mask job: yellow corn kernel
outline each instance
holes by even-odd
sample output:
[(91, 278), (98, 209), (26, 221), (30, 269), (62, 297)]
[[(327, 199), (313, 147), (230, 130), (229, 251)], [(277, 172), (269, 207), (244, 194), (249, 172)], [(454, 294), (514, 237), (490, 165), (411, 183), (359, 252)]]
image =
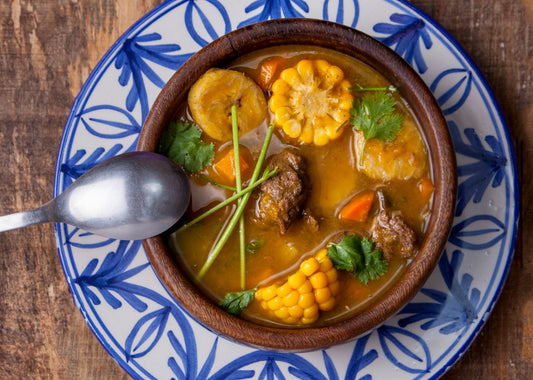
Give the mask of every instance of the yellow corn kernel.
[(335, 296), (339, 294), (340, 290), (340, 285), (339, 281), (333, 281), (335, 282), (330, 282), (329, 286), (328, 286), (333, 296)]
[(289, 106), (289, 101), (286, 96), (280, 94), (276, 94), (271, 97), (269, 101), (269, 105), (271, 109), (276, 109), (276, 110), (281, 107), (285, 107)]
[(324, 302), (319, 304), (318, 306), (320, 310), (324, 311), (328, 311), (332, 309), (335, 305), (335, 299), (333, 296), (329, 298)]
[(255, 297), (258, 301), (262, 301), (263, 300), (264, 288), (259, 288), (255, 293)]
[(310, 281), (307, 278), (304, 283), (297, 289), (300, 294), (308, 293), (312, 292), (313, 288)]
[(281, 79), (278, 79), (272, 84), (271, 89), (272, 91), (278, 93), (284, 94), (289, 92), (290, 88), (289, 84), (285, 81)]
[(297, 318), (289, 316), (290, 317), (288, 317), (284, 319), (283, 318), (283, 322), (287, 323), (288, 324), (297, 324), (299, 322), (299, 318)]
[(301, 323), (304, 324), (310, 324), (315, 322), (318, 318), (318, 314), (314, 317), (310, 318), (302, 317), (300, 320)]
[(294, 289), (298, 289), (301, 285), (303, 285), (306, 280), (306, 277), (304, 273), (300, 271), (296, 271), (295, 273), (290, 276), (289, 275), (288, 281), (289, 285)]
[(333, 263), (331, 262), (330, 258), (326, 256), (320, 260), (319, 261), (319, 265), (320, 263), (319, 269), (320, 271), (325, 273), (327, 272), (333, 267)]
[(293, 119), (288, 120), (282, 124), (282, 128), (283, 130), (289, 137), (294, 138), (300, 136), (302, 129), (302, 128), (301, 124), (297, 121)]
[(289, 107), (280, 107), (276, 109), (275, 113), (275, 117), (278, 121), (281, 125), (282, 124), (289, 121), (293, 116), (291, 112)]
[(328, 283), (330, 284), (336, 281), (338, 277), (338, 273), (336, 269), (335, 268), (331, 268), (325, 272), (325, 276), (326, 275), (328, 279)]
[(299, 319), (300, 318), (303, 316), (303, 310), (304, 310), (301, 306), (297, 305), (295, 305), (291, 307), (288, 307), (288, 311), (291, 317)]
[(328, 279), (325, 273), (320, 271), (319, 271), (310, 276), (309, 278), (309, 282), (310, 281), (313, 288), (316, 289), (327, 287), (328, 283)]
[(315, 258), (320, 262), (321, 262), (325, 259), (324, 258), (328, 257), (327, 254), (327, 249), (323, 248), (324, 249), (320, 249), (315, 255)]
[(300, 77), (296, 69), (294, 68), (290, 68), (283, 70), (280, 75), (280, 78), (292, 87), (297, 87), (300, 82)]
[(327, 74), (328, 70), (328, 69), (331, 65), (328, 61), (321, 59), (315, 61), (315, 66), (320, 75), (324, 76), (325, 75)]
[(299, 291), (293, 290), (283, 298), (283, 304), (288, 307), (296, 306), (299, 300), (300, 293), (297, 292)]
[(275, 311), (281, 308), (283, 305), (282, 299), (280, 297), (276, 296), (269, 301), (267, 303), (269, 309), (273, 311)]
[(328, 136), (327, 131), (324, 129), (316, 129), (315, 132), (313, 141), (315, 145), (320, 146), (326, 145), (330, 140)]
[(344, 79), (344, 73), (339, 67), (331, 65), (327, 70), (326, 77), (326, 82), (332, 86), (336, 84)]
[(282, 298), (283, 298), (289, 294), (292, 290), (292, 289), (288, 283), (286, 281), (284, 284), (280, 286), (277, 290), (277, 295)]
[[(270, 109), (274, 115), (274, 123), (282, 129), (289, 138), (296, 139), (305, 144), (324, 145), (340, 136), (350, 116), (349, 111), (352, 105), (353, 97), (350, 83), (345, 79), (342, 69), (322, 59), (318, 60), (303, 59), (294, 66), (282, 71), (279, 78), (272, 84), (272, 96), (269, 102)], [(285, 110), (277, 112), (281, 108), (289, 108), (290, 111)]]
[(280, 319), (285, 319), (289, 317), (290, 316), (288, 311), (287, 307), (283, 306), (277, 310), (273, 313)]
[(262, 297), (265, 301), (268, 301), (275, 297), (277, 293), (277, 287), (274, 283), (263, 290)]
[(319, 269), (319, 264), (317, 260), (313, 257), (310, 258), (301, 263), (300, 268), (300, 269), (305, 275), (309, 277)]
[(323, 303), (327, 301), (331, 298), (331, 292), (328, 286), (323, 288), (319, 288), (314, 290), (314, 294), (316, 302), (319, 304)]
[(310, 292), (310, 293), (299, 294), (299, 298), (298, 305), (304, 309), (306, 309), (312, 306), (313, 305), (315, 305), (315, 301), (314, 294)]
[(302, 79), (303, 82), (305, 82), (312, 79), (314, 75), (314, 68), (312, 62), (308, 59), (304, 59), (300, 61), (296, 64), (296, 69)]
[(312, 304), (312, 305), (306, 308), (305, 309), (304, 307), (303, 318), (309, 318), (309, 319), (317, 317), (319, 312), (318, 305), (315, 303)]

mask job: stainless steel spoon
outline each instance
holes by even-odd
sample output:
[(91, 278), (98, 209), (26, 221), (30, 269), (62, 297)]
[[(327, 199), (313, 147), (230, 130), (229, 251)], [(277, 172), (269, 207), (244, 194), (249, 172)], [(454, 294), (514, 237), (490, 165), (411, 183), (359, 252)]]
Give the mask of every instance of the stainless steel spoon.
[(185, 211), (190, 201), (190, 188), (188, 180), (181, 168), (164, 156), (149, 152), (134, 152), (123, 154), (105, 161), (85, 173), (57, 197), (39, 208), (0, 217), (0, 232), (44, 222), (62, 222), (105, 237), (127, 240), (135, 240), (149, 238), (165, 231), (178, 221)]

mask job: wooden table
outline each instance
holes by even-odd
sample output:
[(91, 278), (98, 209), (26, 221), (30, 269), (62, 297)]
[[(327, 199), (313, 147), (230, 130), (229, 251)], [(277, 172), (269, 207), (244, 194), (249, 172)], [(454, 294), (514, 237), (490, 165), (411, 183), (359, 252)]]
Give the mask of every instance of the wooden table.
[[(152, 0), (0, 0), (0, 214), (9, 213), (38, 206), (50, 199), (57, 151), (65, 122), (75, 97), (94, 66), (117, 38), (135, 21), (162, 1)], [(486, 76), (504, 111), (514, 140), (520, 169), (526, 172), (522, 182), (522, 230), (506, 286), (490, 319), (466, 354), (444, 379), (529, 379), (533, 377), (533, 259), (529, 248), (533, 243), (533, 216), (529, 202), (533, 197), (533, 176), (526, 175), (533, 161), (533, 1), (527, 0), (414, 0), (415, 4), (443, 25), (462, 45)], [(57, 256), (52, 225), (41, 225), (2, 234), (0, 240), (0, 378), (101, 379), (128, 379), (127, 375), (106, 352), (90, 331), (72, 300)]]

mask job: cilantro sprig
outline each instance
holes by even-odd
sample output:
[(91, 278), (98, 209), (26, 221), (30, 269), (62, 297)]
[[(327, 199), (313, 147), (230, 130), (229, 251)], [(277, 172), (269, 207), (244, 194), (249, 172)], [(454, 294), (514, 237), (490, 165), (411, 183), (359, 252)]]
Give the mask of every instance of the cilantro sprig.
[(375, 243), (366, 237), (362, 238), (357, 235), (349, 235), (344, 237), (340, 243), (330, 243), (328, 246), (328, 255), (337, 269), (345, 270), (353, 273), (361, 283), (366, 284), (371, 280), (377, 279), (385, 273), (388, 269), (388, 262), (382, 258), (382, 252), (375, 248)]
[(382, 141), (391, 141), (395, 139), (397, 134), (402, 128), (403, 116), (395, 111), (395, 101), (388, 91), (378, 91), (371, 93), (367, 93), (361, 98), (354, 99), (351, 111), (351, 117), (350, 121), (353, 127), (363, 133), (364, 140), (360, 159), (362, 163), (366, 144), (369, 139), (376, 138)]
[(239, 315), (250, 303), (253, 299), (256, 291), (255, 287), (254, 289), (247, 290), (236, 292), (227, 293), (224, 298), (220, 303), (220, 306), (228, 312), (234, 315)]
[(191, 123), (181, 121), (177, 121), (170, 124), (168, 128), (163, 133), (159, 142), (159, 153), (165, 155), (191, 173), (198, 173), (206, 167), (210, 165), (215, 155), (214, 144), (205, 144), (201, 138), (202, 131), (195, 125)]

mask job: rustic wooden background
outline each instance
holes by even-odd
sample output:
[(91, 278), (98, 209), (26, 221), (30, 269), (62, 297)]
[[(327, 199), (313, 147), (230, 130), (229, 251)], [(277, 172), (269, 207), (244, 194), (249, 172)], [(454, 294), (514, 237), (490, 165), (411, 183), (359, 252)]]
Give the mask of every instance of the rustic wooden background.
[[(39, 206), (51, 198), (55, 161), (64, 124), (75, 97), (94, 66), (111, 45), (132, 23), (161, 2), (157, 0), (0, 0), (0, 215)], [(57, 256), (52, 225), (42, 225), (5, 233), (0, 236), (0, 379), (129, 379), (125, 373), (106, 352), (90, 331), (72, 300)], [(532, 99), (533, 49), (533, 0), (413, 0), (412, 2), (442, 24), (462, 45), (486, 76), (503, 108), (513, 137), (521, 170), (528, 170), (533, 162), (533, 103)], [(522, 182), (522, 228), (515, 257), (506, 286), (490, 319), (470, 349), (444, 379), (531, 379), (533, 375), (533, 261), (531, 247), (533, 243), (533, 217), (530, 204), (533, 196), (533, 176), (525, 175)]]

